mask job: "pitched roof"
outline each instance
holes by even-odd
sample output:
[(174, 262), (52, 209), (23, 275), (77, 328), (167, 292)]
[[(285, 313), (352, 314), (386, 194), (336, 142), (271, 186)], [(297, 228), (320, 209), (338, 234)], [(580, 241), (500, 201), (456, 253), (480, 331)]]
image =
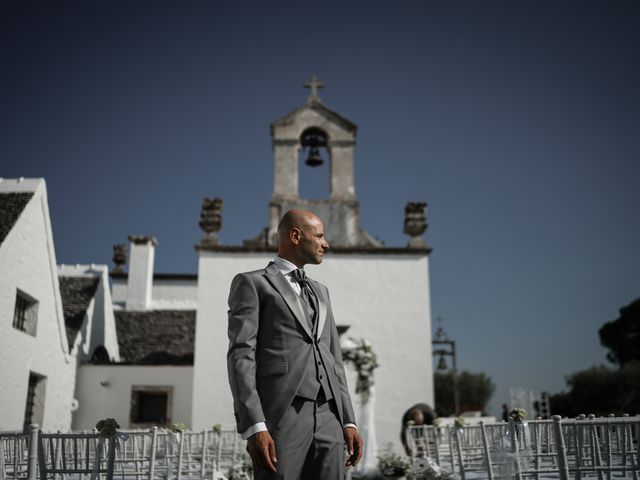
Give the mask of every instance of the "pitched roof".
[(275, 127), (285, 125), (293, 120), (294, 117), (304, 110), (313, 110), (330, 121), (338, 125), (348, 132), (355, 134), (357, 130), (357, 125), (338, 113), (331, 109), (319, 100), (314, 100), (303, 105), (281, 118), (272, 123), (271, 128), (272, 135)]
[(86, 311), (95, 295), (99, 281), (99, 277), (59, 276), (60, 290), (62, 301), (65, 323), (65, 327), (70, 351), (77, 335), (82, 326), (85, 316)]
[(145, 365), (193, 365), (194, 353), (195, 325), (196, 310), (161, 310), (137, 311), (115, 310), (115, 317), (121, 363)]
[(5, 193), (0, 193), (0, 245), (2, 243), (17, 221), (25, 207), (33, 196), (34, 192), (9, 192)]

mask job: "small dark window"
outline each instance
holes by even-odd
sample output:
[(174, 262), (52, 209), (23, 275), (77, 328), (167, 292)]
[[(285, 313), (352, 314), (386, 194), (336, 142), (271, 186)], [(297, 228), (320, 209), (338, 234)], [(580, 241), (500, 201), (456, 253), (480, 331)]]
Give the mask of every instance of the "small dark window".
[(18, 289), (17, 291), (15, 305), (13, 323), (13, 327), (24, 332), (34, 336), (36, 335), (37, 319), (38, 301), (24, 292)]
[(30, 424), (41, 424), (43, 419), (45, 392), (45, 384), (46, 377), (30, 372), (28, 383), (23, 430), (28, 433)]
[(173, 387), (150, 387), (132, 386), (131, 408), (130, 423), (137, 426), (144, 425), (168, 425), (172, 422), (170, 418), (172, 394)]
[(168, 398), (166, 393), (139, 393), (139, 406), (137, 422), (142, 423), (147, 423), (154, 422), (165, 423), (166, 421), (167, 407)]

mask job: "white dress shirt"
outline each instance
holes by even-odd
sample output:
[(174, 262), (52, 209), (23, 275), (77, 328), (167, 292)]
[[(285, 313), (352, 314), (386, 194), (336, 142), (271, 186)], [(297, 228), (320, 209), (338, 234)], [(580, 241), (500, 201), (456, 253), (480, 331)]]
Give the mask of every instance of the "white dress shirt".
[[(273, 261), (278, 268), (285, 277), (293, 290), (299, 295), (301, 294), (301, 288), (298, 282), (291, 276), (292, 272), (298, 268), (295, 264), (279, 256), (276, 256)], [(246, 440), (247, 439), (256, 433), (263, 431), (267, 431), (266, 422), (259, 422), (248, 428), (248, 429), (241, 433), (241, 437)], [(344, 425), (344, 428), (350, 427), (355, 429), (357, 425), (348, 423)]]

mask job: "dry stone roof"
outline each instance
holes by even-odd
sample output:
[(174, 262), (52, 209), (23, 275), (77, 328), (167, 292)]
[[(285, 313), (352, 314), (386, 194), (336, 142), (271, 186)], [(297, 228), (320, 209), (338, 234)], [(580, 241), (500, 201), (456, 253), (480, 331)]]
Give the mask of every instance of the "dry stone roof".
[(0, 245), (2, 243), (17, 221), (25, 207), (33, 196), (33, 192), (9, 192), (0, 194)]
[(115, 310), (115, 317), (121, 363), (144, 365), (193, 365), (194, 353), (195, 325), (196, 310), (160, 310), (138, 311)]
[(99, 281), (99, 277), (59, 276), (60, 292), (62, 301), (65, 323), (65, 328), (70, 350), (72, 349), (75, 339), (83, 324), (87, 309), (95, 295)]

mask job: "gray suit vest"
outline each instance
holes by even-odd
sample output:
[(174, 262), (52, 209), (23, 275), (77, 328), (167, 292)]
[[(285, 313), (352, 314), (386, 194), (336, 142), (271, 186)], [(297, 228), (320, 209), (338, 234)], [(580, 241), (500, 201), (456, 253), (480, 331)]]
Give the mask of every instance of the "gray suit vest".
[[(302, 301), (307, 320), (309, 322), (314, 339), (312, 346), (313, 350), (313, 355), (309, 356), (309, 359), (304, 379), (297, 392), (297, 396), (310, 400), (315, 400), (319, 397), (320, 389), (322, 389), (326, 398), (330, 399), (334, 398), (328, 381), (328, 376), (326, 372), (326, 367), (320, 353), (318, 342), (318, 315), (317, 308), (310, 311), (306, 308), (305, 301)], [(313, 291), (316, 307), (318, 304), (318, 299)], [(313, 313), (313, 322), (311, 316)]]

